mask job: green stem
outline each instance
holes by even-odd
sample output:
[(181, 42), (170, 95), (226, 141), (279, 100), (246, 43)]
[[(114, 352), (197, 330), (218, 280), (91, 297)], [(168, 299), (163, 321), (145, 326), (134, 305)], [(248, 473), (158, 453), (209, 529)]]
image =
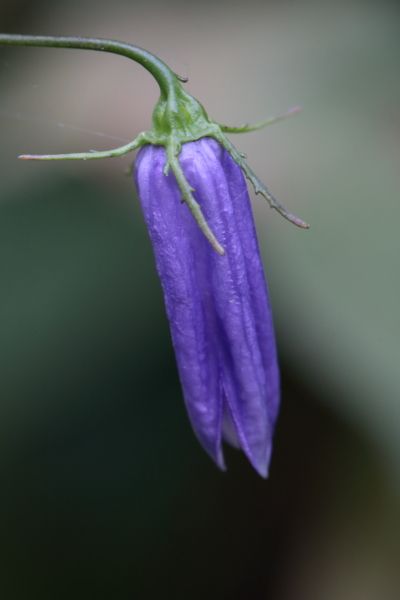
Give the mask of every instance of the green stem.
[(178, 78), (168, 66), (156, 56), (141, 48), (133, 45), (114, 40), (109, 40), (97, 38), (66, 37), (52, 36), (37, 36), (10, 34), (0, 34), (0, 45), (25, 46), (60, 48), (70, 48), (86, 50), (93, 50), (114, 53), (132, 59), (140, 64), (153, 75), (159, 85), (162, 97), (166, 98), (171, 95), (179, 84)]
[(123, 146), (109, 150), (55, 155), (39, 155), (25, 154), (18, 157), (27, 160), (74, 160), (79, 159), (88, 160), (120, 156), (147, 144), (160, 145), (166, 147), (167, 152), (166, 175), (171, 167), (184, 200), (203, 233), (217, 252), (223, 256), (225, 250), (218, 241), (206, 221), (199, 205), (193, 196), (192, 190), (183, 172), (179, 162), (179, 156), (182, 143), (193, 141), (206, 137), (213, 137), (227, 150), (253, 185), (256, 193), (262, 194), (273, 208), (291, 222), (302, 228), (309, 228), (308, 224), (291, 213), (277, 201), (257, 177), (231, 142), (225, 137), (224, 133), (244, 133), (256, 130), (286, 118), (298, 112), (299, 108), (295, 107), (284, 114), (260, 122), (253, 125), (247, 124), (237, 127), (226, 125), (219, 125), (209, 119), (206, 112), (200, 103), (184, 91), (180, 83), (186, 79), (176, 74), (159, 58), (143, 49), (120, 41), (94, 38), (45, 36), (34, 36), (11, 34), (0, 34), (0, 46), (27, 46), (91, 50), (114, 53), (129, 58), (142, 65), (156, 80), (160, 88), (160, 98), (153, 112), (153, 129), (139, 134), (135, 140)]

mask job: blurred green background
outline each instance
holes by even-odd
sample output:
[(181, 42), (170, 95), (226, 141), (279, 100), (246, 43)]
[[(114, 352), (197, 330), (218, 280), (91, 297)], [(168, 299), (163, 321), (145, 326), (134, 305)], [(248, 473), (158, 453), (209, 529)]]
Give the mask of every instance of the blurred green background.
[(282, 406), (269, 480), (261, 480), (238, 452), (227, 449), (228, 472), (220, 473), (198, 445), (186, 417), (152, 255), (131, 178), (124, 175), (131, 159), (89, 163), (25, 163), (15, 160), (18, 152), (54, 153), (111, 147), (147, 128), (158, 87), (141, 67), (119, 57), (78, 51), (0, 48), (0, 596), (1, 600), (126, 599), (138, 598), (260, 600), (394, 600), (400, 595), (399, 534), (400, 451), (399, 302), (400, 133), (399, 12), (394, 2), (203, 2), (72, 1), (68, 2), (1, 0), (0, 29), (6, 32), (115, 37), (153, 50), (178, 72), (189, 77), (188, 90), (201, 100), (214, 119), (235, 124), (264, 118), (300, 103), (303, 114), (267, 130), (234, 139), (255, 170), (281, 200), (313, 225), (309, 233), (293, 229), (257, 197), (254, 207), (274, 307), (283, 380)]

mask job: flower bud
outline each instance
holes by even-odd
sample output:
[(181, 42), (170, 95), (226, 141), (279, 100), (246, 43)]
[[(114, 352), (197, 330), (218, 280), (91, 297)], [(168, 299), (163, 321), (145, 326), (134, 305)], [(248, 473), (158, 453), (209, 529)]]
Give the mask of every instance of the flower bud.
[(225, 256), (218, 255), (201, 232), (183, 199), (173, 172), (165, 175), (166, 151), (162, 146), (146, 145), (140, 150), (135, 164), (137, 189), (152, 243), (158, 272), (161, 281), (175, 354), (187, 410), (194, 430), (201, 444), (221, 469), (225, 469), (222, 442), (226, 441), (242, 450), (259, 474), (266, 477), (268, 473), (274, 427), (279, 407), (279, 375), (271, 309), (258, 246), (247, 187), (241, 169), (226, 150), (215, 140), (207, 137), (183, 144), (178, 162), (208, 223), (225, 250)]

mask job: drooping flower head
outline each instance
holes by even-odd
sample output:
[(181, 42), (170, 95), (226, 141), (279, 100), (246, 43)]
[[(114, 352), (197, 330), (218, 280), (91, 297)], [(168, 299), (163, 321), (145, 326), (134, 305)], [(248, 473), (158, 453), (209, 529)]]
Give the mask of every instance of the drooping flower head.
[(119, 156), (140, 148), (136, 163), (136, 181), (140, 200), (154, 250), (157, 268), (163, 289), (168, 318), (187, 410), (195, 432), (203, 446), (221, 468), (225, 467), (222, 442), (226, 441), (242, 450), (256, 470), (263, 476), (267, 476), (274, 428), (279, 406), (279, 377), (271, 312), (244, 174), (251, 182), (256, 192), (262, 194), (273, 208), (290, 221), (302, 228), (309, 227), (306, 223), (286, 210), (259, 180), (225, 134), (253, 131), (297, 112), (295, 108), (284, 115), (253, 125), (230, 127), (211, 121), (201, 104), (182, 89), (183, 80), (156, 56), (138, 47), (113, 40), (0, 34), (0, 44), (59, 47), (106, 51), (129, 57), (147, 69), (159, 83), (160, 96), (153, 113), (153, 128), (138, 135), (136, 139), (122, 147), (106, 151), (53, 155), (23, 155), (19, 158), (44, 160), (65, 159), (95, 159)]
[(207, 137), (183, 145), (179, 160), (186, 178), (195, 190), (194, 194), (210, 227), (226, 251), (224, 256), (218, 256), (198, 227), (187, 208), (181, 201), (181, 195), (173, 173), (165, 176), (163, 172), (166, 160), (165, 149), (149, 145), (140, 150), (136, 163), (136, 179), (138, 192), (153, 246), (158, 272), (161, 280), (174, 348), (188, 414), (200, 442), (220, 467), (224, 468), (222, 441), (227, 441), (242, 449), (256, 470), (263, 476), (267, 475), (273, 432), (279, 404), (279, 378), (271, 310), (257, 242), (246, 183), (240, 168), (218, 142)]

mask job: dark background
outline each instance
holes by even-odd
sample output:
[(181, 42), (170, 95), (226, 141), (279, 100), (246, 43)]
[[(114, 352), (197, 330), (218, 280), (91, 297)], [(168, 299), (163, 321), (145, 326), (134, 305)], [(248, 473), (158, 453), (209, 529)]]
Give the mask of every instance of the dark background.
[(112, 147), (148, 128), (158, 88), (142, 68), (120, 57), (64, 50), (0, 48), (0, 596), (1, 600), (143, 598), (257, 600), (392, 600), (399, 596), (399, 487), (400, 439), (399, 317), (400, 57), (399, 12), (390, 2), (230, 2), (189, 4), (173, 2), (31, 2), (1, 0), (0, 31), (114, 37), (146, 47), (190, 79), (188, 88), (217, 120), (234, 124), (259, 119), (301, 103), (302, 115), (262, 132), (234, 139), (255, 170), (283, 202), (313, 225), (309, 233), (293, 229), (257, 198), (254, 207), (275, 314), (283, 384), (282, 405), (269, 480), (258, 478), (241, 454), (227, 448), (228, 472), (220, 473), (198, 445), (186, 417), (150, 246), (130, 177), (124, 175), (131, 158), (88, 163), (28, 163), (15, 160), (18, 152), (63, 152)]

